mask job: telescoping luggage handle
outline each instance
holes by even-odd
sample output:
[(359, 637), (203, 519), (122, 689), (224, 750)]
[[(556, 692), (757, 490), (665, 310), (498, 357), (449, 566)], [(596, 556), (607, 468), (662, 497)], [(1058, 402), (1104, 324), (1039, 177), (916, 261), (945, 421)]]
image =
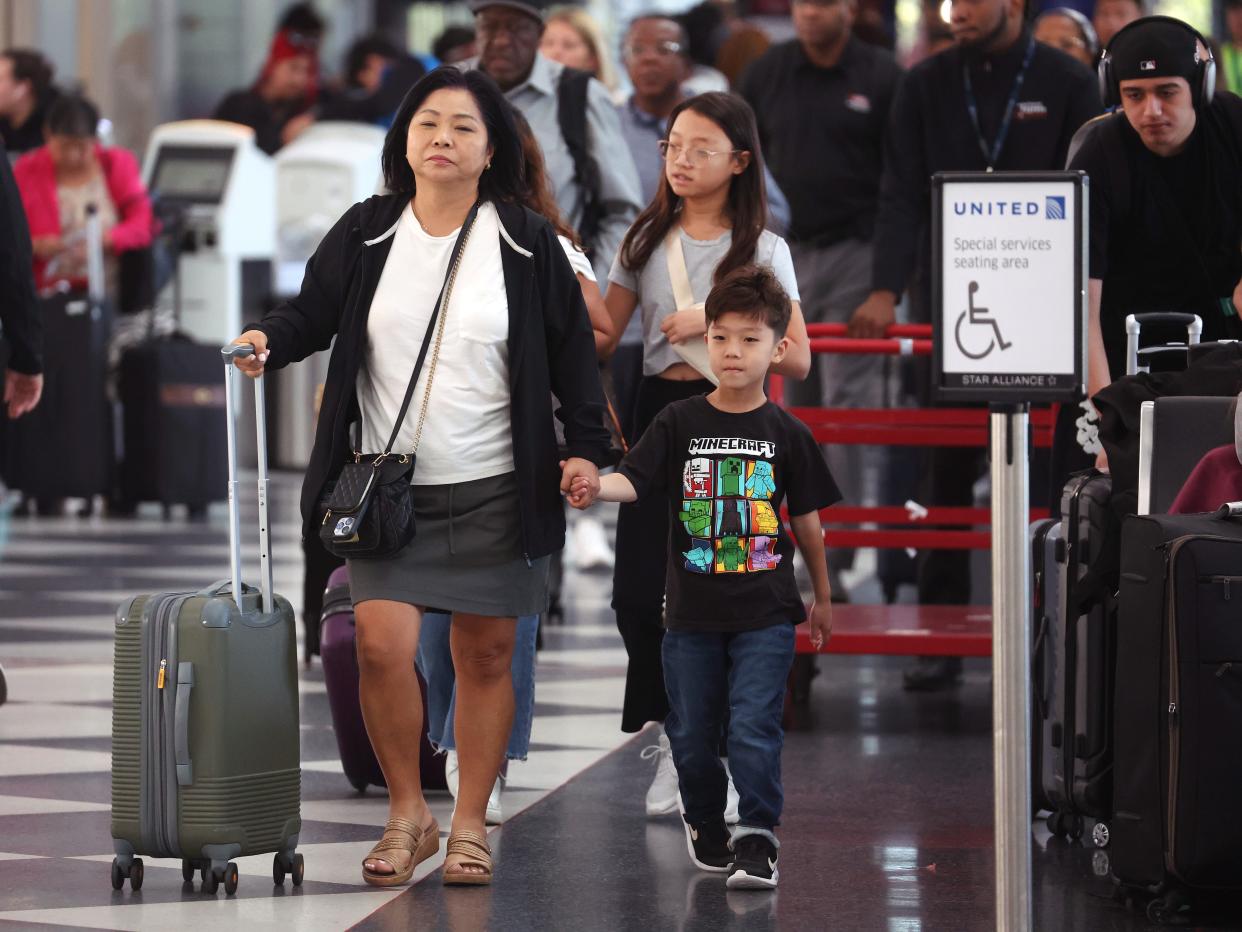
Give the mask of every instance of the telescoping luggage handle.
[[(239, 376), (233, 363), (235, 359), (253, 355), (254, 347), (250, 344), (231, 344), (221, 349), (225, 367), (227, 441), (229, 463), (228, 501), (229, 509), (231, 583), (234, 599), (240, 610), (242, 606), (240, 523), (239, 503), (237, 497), (238, 477), (237, 428), (234, 395), (234, 379)], [(264, 379), (254, 378), (257, 449), (261, 599), (262, 611), (267, 614), (273, 610), (273, 574), (270, 557), (270, 532), (268, 512), (268, 470), (265, 413)]]
[(1143, 325), (1172, 325), (1181, 324), (1187, 328), (1187, 345), (1197, 345), (1200, 341), (1203, 328), (1202, 318), (1192, 313), (1174, 312), (1152, 312), (1127, 315), (1125, 322), (1127, 342), (1126, 358), (1127, 376), (1139, 373), (1139, 340)]

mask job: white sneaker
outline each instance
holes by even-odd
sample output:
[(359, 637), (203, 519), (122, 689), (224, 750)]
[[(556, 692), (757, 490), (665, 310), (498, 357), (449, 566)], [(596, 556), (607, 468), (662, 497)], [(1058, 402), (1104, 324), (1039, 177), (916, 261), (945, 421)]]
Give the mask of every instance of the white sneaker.
[(453, 798), (456, 799), (458, 793), (459, 783), (459, 768), (458, 755), (455, 750), (449, 750), (446, 754), (445, 776), (447, 788)]
[(726, 807), (724, 814), (724, 819), (727, 825), (736, 825), (740, 822), (739, 807), (740, 799), (733, 780), (727, 761), (723, 761), (728, 779)]
[(602, 521), (592, 517), (579, 517), (575, 524), (573, 539), (574, 564), (577, 569), (584, 570), (610, 568), (615, 564), (615, 554), (609, 543)]
[(677, 811), (679, 803), (679, 786), (677, 773), (672, 758), (668, 736), (661, 732), (657, 744), (649, 746), (641, 752), (642, 759), (646, 760), (655, 757), (657, 761), (656, 773), (646, 796), (646, 812), (649, 817), (661, 816)]
[(504, 783), (504, 777), (499, 775), (489, 797), (484, 821), (488, 825), (500, 825), (503, 821), (503, 813), (501, 799)]

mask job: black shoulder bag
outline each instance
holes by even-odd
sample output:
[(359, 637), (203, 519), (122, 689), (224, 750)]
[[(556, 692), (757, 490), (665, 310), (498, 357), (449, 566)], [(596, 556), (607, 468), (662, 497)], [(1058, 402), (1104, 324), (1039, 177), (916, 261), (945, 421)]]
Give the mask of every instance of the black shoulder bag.
[[(335, 481), (326, 486), (320, 505), (323, 516), (318, 534), (325, 549), (339, 557), (351, 559), (382, 559), (394, 556), (412, 540), (415, 530), (411, 483), (417, 451), (427, 412), (436, 366), (440, 353), (448, 305), (464, 247), (478, 210), (476, 203), (471, 209), (454, 244), (445, 280), (435, 306), (397, 418), (384, 451), (378, 455), (355, 452), (353, 461), (344, 465)], [(393, 454), (392, 450), (404, 421), (434, 334), (435, 342), (413, 448), (409, 453)]]

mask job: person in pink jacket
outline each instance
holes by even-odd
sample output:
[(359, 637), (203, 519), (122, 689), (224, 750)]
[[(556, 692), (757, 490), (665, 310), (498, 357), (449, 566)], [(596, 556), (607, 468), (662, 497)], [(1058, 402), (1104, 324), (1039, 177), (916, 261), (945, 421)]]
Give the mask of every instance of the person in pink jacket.
[(115, 280), (116, 258), (120, 253), (150, 247), (155, 231), (153, 212), (135, 157), (126, 150), (102, 146), (95, 138), (99, 112), (86, 98), (68, 94), (55, 101), (46, 116), (44, 145), (22, 156), (13, 167), (31, 234), (36, 287), (42, 292), (63, 282), (76, 289), (87, 285), (87, 217), (92, 204), (101, 217), (106, 270), (110, 281)]

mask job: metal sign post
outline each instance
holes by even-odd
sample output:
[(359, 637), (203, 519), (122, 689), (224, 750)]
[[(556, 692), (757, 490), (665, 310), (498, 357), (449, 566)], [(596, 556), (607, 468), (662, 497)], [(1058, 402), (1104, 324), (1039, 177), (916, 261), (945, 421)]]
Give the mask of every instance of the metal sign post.
[(1029, 402), (1080, 400), (1086, 371), (1087, 179), (1080, 173), (1052, 173), (942, 173), (933, 177), (933, 295), (935, 328), (934, 385), (938, 398), (952, 402), (981, 402), (989, 404), (992, 505), (994, 818), (995, 822), (996, 928), (1001, 932), (1028, 932), (1032, 927), (1031, 878), (1031, 684), (1029, 508)]
[(992, 491), (993, 671), (994, 785), (995, 862), (997, 878), (996, 928), (1005, 932), (1023, 932), (1031, 928), (1031, 869), (1030, 654), (1030, 555), (1027, 526), (1029, 510), (1029, 412), (1026, 404), (990, 406), (990, 446)]

